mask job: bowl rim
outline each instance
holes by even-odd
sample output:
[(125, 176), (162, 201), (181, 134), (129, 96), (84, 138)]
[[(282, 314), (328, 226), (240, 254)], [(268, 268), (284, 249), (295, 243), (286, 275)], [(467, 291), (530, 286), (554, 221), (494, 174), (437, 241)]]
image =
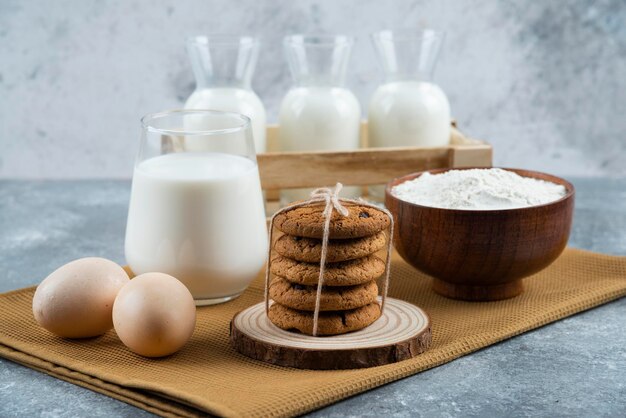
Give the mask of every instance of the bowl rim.
[[(386, 184), (385, 189), (385, 199), (389, 198), (417, 208), (424, 209), (438, 210), (451, 212), (470, 213), (492, 213), (496, 214), (505, 212), (534, 210), (540, 208), (556, 204), (575, 197), (575, 190), (574, 185), (565, 179), (548, 173), (532, 170), (520, 168), (498, 167), (471, 167), (447, 168), (440, 168), (420, 171), (407, 174), (393, 179)], [(547, 180), (564, 186), (566, 189), (566, 194), (559, 199), (539, 205), (516, 208), (496, 209), (492, 210), (486, 209), (462, 209), (444, 208), (422, 205), (401, 199), (391, 193), (391, 188), (395, 186), (418, 177), (425, 173), (438, 174), (454, 170), (490, 169), (495, 168), (514, 172), (523, 177), (528, 177), (546, 181), (541, 176), (557, 180), (555, 181)], [(519, 172), (535, 174), (539, 175), (539, 177), (528, 176)]]

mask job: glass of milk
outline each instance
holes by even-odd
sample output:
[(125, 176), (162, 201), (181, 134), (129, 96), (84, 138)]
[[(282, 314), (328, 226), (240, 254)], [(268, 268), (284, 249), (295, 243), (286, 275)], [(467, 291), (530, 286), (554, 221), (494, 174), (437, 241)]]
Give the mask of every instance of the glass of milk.
[(251, 119), (256, 151), (261, 153), (266, 151), (266, 111), (260, 99), (251, 88), (251, 81), (258, 57), (259, 47), (259, 39), (249, 36), (214, 35), (210, 36), (196, 36), (187, 39), (187, 48), (196, 82), (196, 89), (184, 104), (185, 109), (207, 109), (233, 112), (243, 114)]
[[(279, 143), (282, 151), (354, 150), (359, 148), (361, 111), (360, 105), (354, 94), (345, 87), (347, 67), (354, 41), (352, 37), (340, 35), (299, 35), (287, 36), (284, 40), (284, 48), (294, 84), (283, 99), (279, 113)], [(285, 204), (295, 200), (309, 198), (310, 189), (292, 189), (281, 192), (281, 203)], [(345, 197), (359, 197), (361, 189), (357, 187), (346, 187), (341, 194)]]
[(250, 119), (240, 114), (203, 110), (179, 110), (147, 115), (142, 120), (142, 138), (134, 170), (125, 242), (126, 260), (134, 273), (161, 272), (175, 276), (187, 286), (199, 305), (221, 303), (237, 297), (257, 275), (265, 261), (268, 249), (268, 239), (264, 206)]
[[(441, 88), (432, 82), (432, 75), (444, 37), (444, 33), (432, 30), (397, 32), (386, 30), (372, 34), (372, 41), (385, 75), (385, 82), (378, 87), (370, 100), (368, 114), (368, 140), (371, 147), (436, 147), (449, 145), (451, 124), (450, 105), (446, 95)], [(383, 187), (373, 187), (369, 191), (374, 198), (384, 195)]]

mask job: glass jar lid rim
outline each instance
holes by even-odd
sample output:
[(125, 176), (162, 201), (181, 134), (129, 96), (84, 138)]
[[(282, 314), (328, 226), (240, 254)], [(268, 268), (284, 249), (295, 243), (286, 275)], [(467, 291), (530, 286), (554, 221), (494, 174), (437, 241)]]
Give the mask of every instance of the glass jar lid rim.
[[(166, 135), (182, 135), (186, 136), (199, 135), (219, 135), (239, 132), (248, 128), (252, 125), (249, 117), (238, 113), (212, 110), (196, 109), (176, 109), (159, 112), (146, 114), (140, 119), (142, 127), (146, 130), (150, 132), (160, 133)], [(238, 120), (240, 123), (234, 123), (232, 127), (216, 129), (169, 129), (156, 127), (152, 122), (159, 119), (176, 115), (187, 115), (194, 114), (231, 117), (233, 121)]]

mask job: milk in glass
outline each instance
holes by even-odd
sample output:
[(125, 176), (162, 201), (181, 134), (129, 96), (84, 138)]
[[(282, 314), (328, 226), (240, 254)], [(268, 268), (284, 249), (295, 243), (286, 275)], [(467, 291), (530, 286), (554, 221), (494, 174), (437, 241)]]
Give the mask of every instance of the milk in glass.
[[(201, 111), (180, 111), (149, 115), (150, 121), (144, 125), (145, 132), (133, 178), (126, 234), (125, 250), (127, 262), (134, 273), (161, 272), (174, 276), (187, 286), (199, 305), (223, 302), (239, 295), (256, 276), (265, 262), (268, 249), (268, 240), (263, 198), (249, 123), (246, 117), (228, 113)], [(177, 150), (167, 144), (173, 143), (183, 144)], [(174, 125), (176, 129), (162, 128), (165, 124)], [(215, 127), (212, 132), (207, 126)]]
[(265, 216), (257, 166), (246, 158), (225, 154), (207, 152), (203, 153), (175, 153), (159, 156), (142, 162), (135, 168), (131, 196), (126, 246), (126, 259), (136, 275), (153, 271), (168, 273), (180, 279), (189, 289), (196, 299), (226, 296), (243, 291), (253, 276), (261, 269), (267, 250), (267, 238), (265, 228)]

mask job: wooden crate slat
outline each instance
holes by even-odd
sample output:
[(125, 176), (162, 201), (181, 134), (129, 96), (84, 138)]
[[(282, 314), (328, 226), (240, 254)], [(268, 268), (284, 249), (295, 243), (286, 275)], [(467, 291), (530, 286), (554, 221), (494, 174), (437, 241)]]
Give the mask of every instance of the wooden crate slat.
[[(338, 181), (347, 185), (362, 186), (386, 183), (393, 178), (413, 172), (438, 168), (474, 166), (479, 167), (490, 167), (492, 163), (492, 147), (487, 143), (466, 137), (452, 124), (451, 146), (436, 148), (420, 148), (416, 147), (398, 148), (367, 148), (349, 151), (289, 152), (271, 152), (278, 150), (278, 125), (270, 125), (267, 129), (267, 148), (270, 152), (257, 155), (262, 186), (266, 191), (268, 200), (277, 198), (277, 189), (286, 188), (298, 188), (332, 186)], [(367, 146), (367, 122), (363, 121), (361, 128), (361, 146)]]
[(470, 167), (492, 167), (492, 148), (490, 145), (482, 143), (483, 144), (467, 145), (455, 145), (450, 148), (450, 154), (449, 167), (455, 168)]
[(309, 187), (318, 187), (324, 185), (333, 185), (338, 181), (348, 185), (361, 185), (382, 184), (397, 176), (417, 171), (447, 167), (450, 159), (450, 148), (442, 148), (423, 149), (417, 148), (387, 148), (385, 149), (370, 149), (340, 152), (274, 153), (261, 154), (257, 156), (259, 165), (262, 187), (266, 189)]

